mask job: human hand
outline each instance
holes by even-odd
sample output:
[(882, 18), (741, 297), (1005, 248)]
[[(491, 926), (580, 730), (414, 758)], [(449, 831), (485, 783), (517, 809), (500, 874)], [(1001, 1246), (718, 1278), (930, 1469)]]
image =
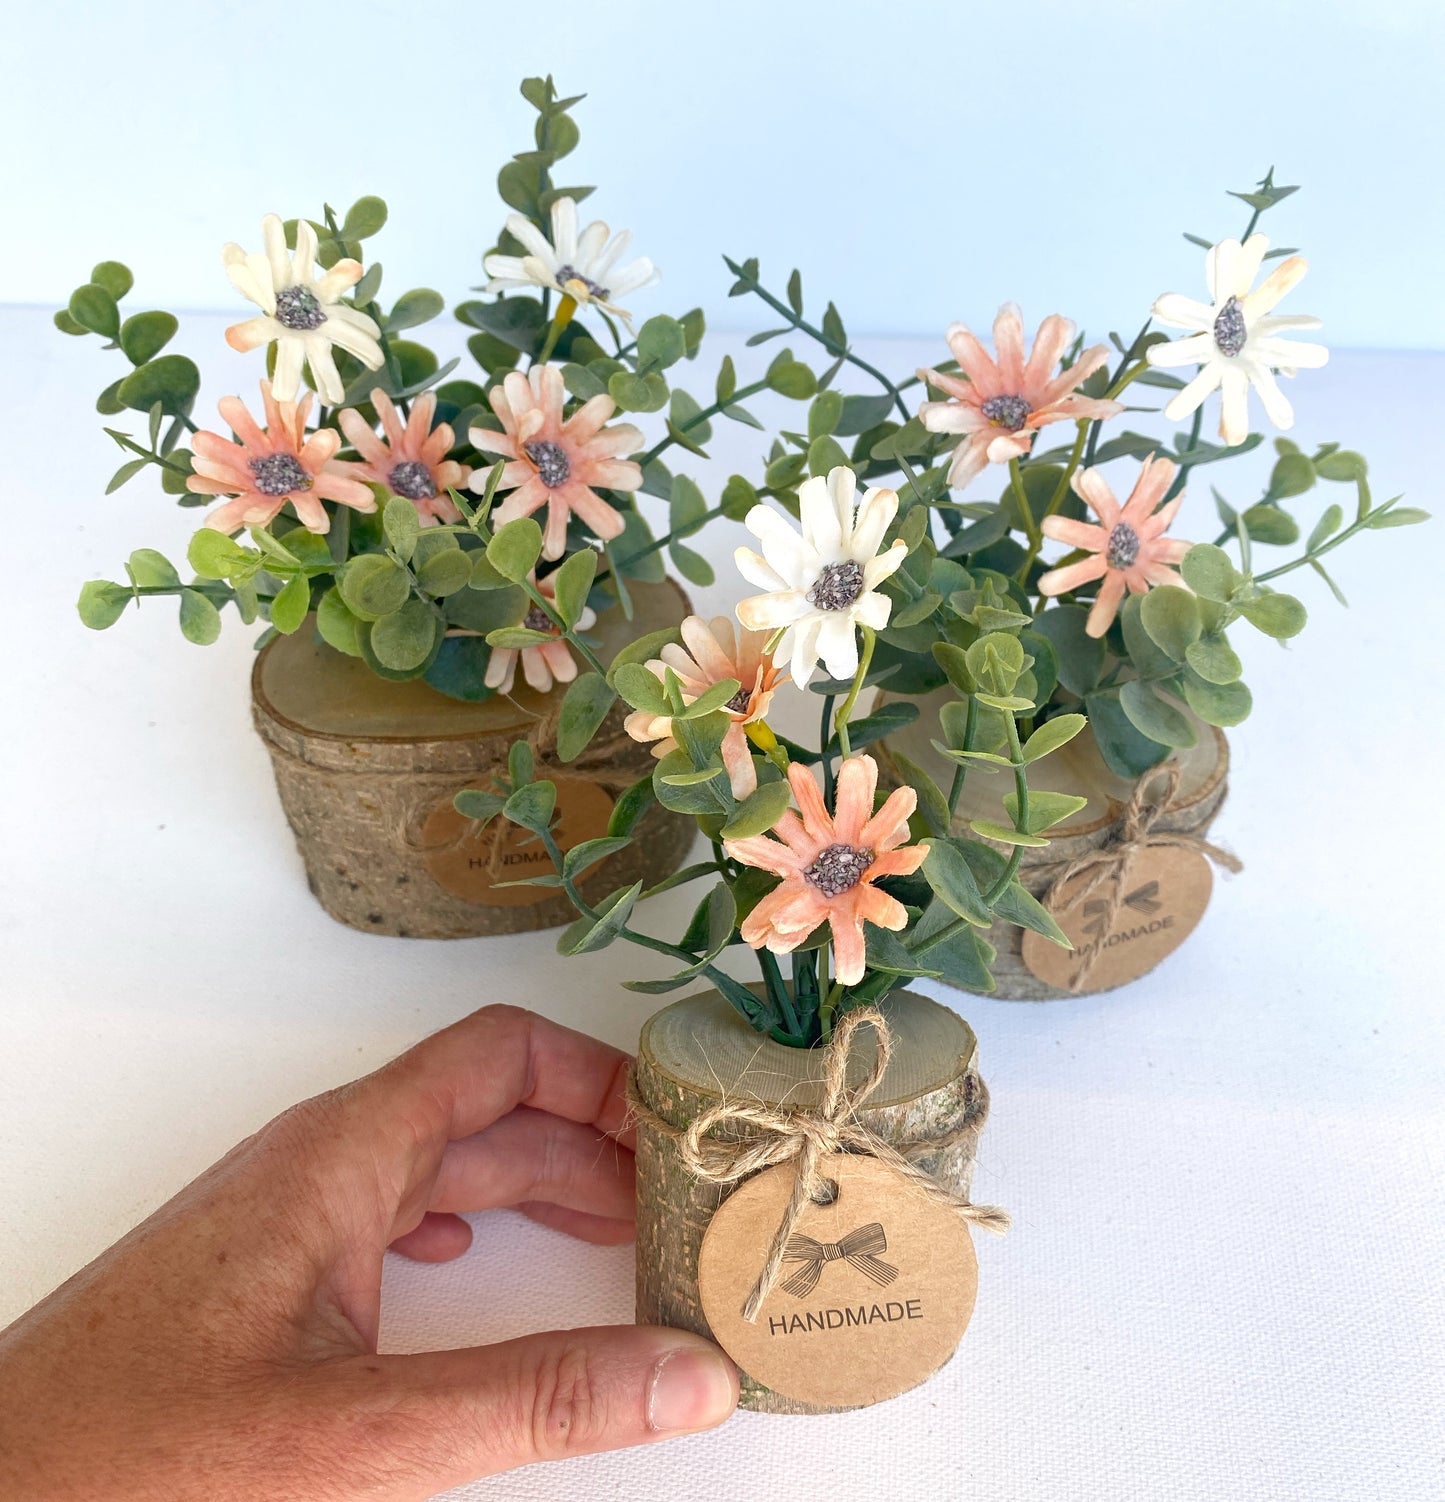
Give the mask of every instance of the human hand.
[(0, 1497), (56, 1502), (102, 1495), (110, 1502), (356, 1502), (405, 1502), (524, 1463), (633, 1445), (721, 1423), (737, 1402), (737, 1373), (715, 1346), (688, 1332), (625, 1325), (536, 1335), (482, 1348), (403, 1356), (376, 1355), (383, 1251), (389, 1246), (419, 1260), (445, 1260), (466, 1251), (472, 1232), (456, 1212), (513, 1205), (536, 1220), (594, 1242), (615, 1243), (632, 1237), (633, 1162), (623, 1090), (629, 1059), (617, 1050), (516, 1008), (488, 1007), (425, 1041), (372, 1075), (293, 1107), (245, 1142), (0, 1335)]

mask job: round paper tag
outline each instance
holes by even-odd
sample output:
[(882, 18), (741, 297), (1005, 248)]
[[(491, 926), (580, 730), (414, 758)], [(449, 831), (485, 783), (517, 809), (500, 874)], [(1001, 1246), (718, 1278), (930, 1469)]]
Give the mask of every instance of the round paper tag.
[[(1210, 900), (1213, 876), (1209, 861), (1198, 850), (1179, 846), (1151, 846), (1140, 851), (1130, 863), (1122, 900), (1102, 946), (1081, 984), (1080, 991), (1108, 990), (1139, 978), (1167, 957), (1197, 926)], [(1111, 891), (1107, 882), (1086, 899), (1077, 900), (1091, 873), (1085, 870), (1068, 882), (1060, 894), (1063, 900), (1051, 905), (1052, 914), (1077, 948), (1071, 952), (1029, 930), (1022, 939), (1022, 959), (1029, 970), (1044, 983), (1067, 990), (1079, 966), (1078, 951), (1094, 942), (1105, 924)]]
[(968, 1324), (977, 1292), (977, 1264), (967, 1227), (956, 1213), (930, 1200), (879, 1161), (864, 1155), (834, 1154), (821, 1159), (822, 1178), (837, 1185), (831, 1204), (807, 1204), (798, 1220), (780, 1276), (753, 1323), (741, 1313), (765, 1259), (796, 1180), (793, 1165), (783, 1164), (746, 1181), (716, 1212), (705, 1235), (699, 1255), (699, 1293), (704, 1314), (718, 1343), (753, 1380), (788, 1398), (827, 1407), (864, 1406), (901, 1393), (923, 1381), (949, 1359)]
[[(483, 826), (457, 812), (449, 795), (431, 811), (421, 830), (424, 865), (440, 887), (470, 902), (504, 906), (530, 905), (557, 896), (556, 887), (500, 885), (556, 871), (541, 842), (529, 831), (498, 815)], [(555, 836), (564, 851), (583, 841), (605, 835), (614, 803), (605, 790), (594, 783), (580, 778), (551, 777), (557, 791)], [(466, 784), (472, 788), (496, 791), (487, 780)]]

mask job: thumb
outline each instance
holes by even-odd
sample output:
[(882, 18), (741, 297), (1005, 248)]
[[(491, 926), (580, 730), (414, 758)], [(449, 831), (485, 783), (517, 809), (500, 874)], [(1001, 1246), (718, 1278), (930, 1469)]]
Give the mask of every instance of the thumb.
[(403, 1356), (360, 1356), (329, 1365), (325, 1401), (341, 1426), (343, 1470), (353, 1464), (375, 1484), (379, 1472), (394, 1484), (381, 1494), (396, 1501), (425, 1497), (468, 1481), (530, 1463), (633, 1446), (721, 1424), (734, 1410), (738, 1397), (737, 1369), (715, 1345), (697, 1335), (664, 1327), (608, 1326), (534, 1335), (485, 1347)]

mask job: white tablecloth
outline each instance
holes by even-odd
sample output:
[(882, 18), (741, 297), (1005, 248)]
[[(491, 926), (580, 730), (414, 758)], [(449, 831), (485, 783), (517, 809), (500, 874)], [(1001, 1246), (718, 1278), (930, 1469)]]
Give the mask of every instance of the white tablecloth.
[[(1289, 650), (1239, 630), (1257, 712), (1234, 736), (1233, 791), (1216, 831), (1246, 860), (1244, 875), (1221, 883), (1198, 934), (1154, 975), (1119, 993), (1037, 1006), (940, 992), (976, 1025), (995, 1106), (982, 1146), (977, 1195), (1014, 1211), (1012, 1235), (980, 1238), (981, 1288), (975, 1319), (955, 1360), (924, 1388), (870, 1412), (811, 1420), (742, 1415), (712, 1435), (495, 1478), (452, 1494), (471, 1499), (839, 1502), (950, 1498), (1408, 1501), (1445, 1495), (1445, 1333), (1439, 873), (1440, 598), (1437, 527), (1370, 535), (1341, 553), (1336, 574), (1356, 608), (1343, 611), (1306, 575), (1310, 628)], [(147, 543), (180, 557), (195, 517), (144, 486), (101, 497), (118, 455), (88, 408), (119, 357), (52, 333), (45, 313), (3, 313), (4, 515), (5, 847), (0, 906), (0, 1325), (129, 1228), (239, 1137), (294, 1100), (352, 1077), (483, 1002), (506, 998), (629, 1047), (650, 1004), (616, 982), (655, 971), (640, 953), (617, 945), (579, 965), (556, 956), (550, 934), (437, 944), (366, 936), (332, 923), (310, 897), (248, 716), (246, 632), (199, 650), (180, 639), (170, 604), (149, 605), (101, 637), (81, 628), (71, 604), (84, 577), (117, 575), (130, 548)], [(452, 1267), (389, 1264), (383, 1339), (395, 1351), (487, 1341), (541, 1328), (630, 1318), (632, 1251), (582, 1247), (507, 1212), (479, 1219), (474, 1250)], [(1445, 356), (1345, 353), (1294, 385), (1303, 442), (1336, 438), (1371, 455), (1377, 492), (1432, 505)], [(195, 319), (179, 345), (201, 357), (210, 392), (251, 388), (257, 366), (223, 350), (218, 319)], [(724, 524), (704, 535), (720, 580), (698, 603), (725, 610), (738, 591), (726, 558), (739, 530)], [(751, 459), (759, 435), (723, 423), (708, 481)], [(1177, 530), (1211, 536), (1213, 472), (1201, 472)], [(939, 353), (917, 341), (868, 350), (896, 370)], [(1268, 467), (1258, 454), (1222, 476), (1236, 502)], [(670, 893), (646, 913), (657, 932), (680, 920), (689, 898)], [(770, 353), (719, 340), (749, 370)]]

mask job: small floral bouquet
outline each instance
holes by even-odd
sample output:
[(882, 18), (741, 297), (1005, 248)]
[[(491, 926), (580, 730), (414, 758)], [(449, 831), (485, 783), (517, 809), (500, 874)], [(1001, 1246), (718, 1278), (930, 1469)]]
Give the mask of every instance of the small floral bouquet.
[[(553, 173), (580, 140), (577, 126), (549, 77), (521, 85), (537, 114), (535, 145), (504, 165), (497, 183), (510, 212), (496, 248), (485, 256), (485, 294), (455, 308), (477, 376), (468, 379), (415, 336), (445, 310), (442, 295), (421, 287), (383, 305), (381, 264), (364, 265), (365, 244), (386, 225), (386, 204), (372, 196), (317, 221), (265, 218), (260, 251), (225, 246), (222, 265), (233, 287), (260, 311), (225, 331), (232, 350), (266, 352), (258, 414), (235, 394), (216, 402), (228, 433), (198, 427), (199, 370), (187, 356), (164, 352), (179, 326), (171, 312), (122, 310), (132, 274), (117, 262), (100, 263), (55, 321), (69, 335), (98, 334), (133, 367), (98, 397), (101, 415), (140, 414), (147, 434), (105, 429), (127, 456), (106, 493), (150, 473), (184, 506), (215, 505), (188, 547), (189, 579), (157, 551), (141, 548), (128, 559), (125, 582), (89, 581), (79, 597), (81, 619), (101, 630), (147, 598), (177, 596), (181, 631), (197, 644), (216, 640), (224, 608), (269, 624), (256, 645), (298, 631), (311, 614), (323, 640), (388, 679), (421, 678), (442, 693), (473, 702), (512, 690), (518, 668), (537, 692), (574, 680), (591, 647), (580, 633), (564, 642), (558, 619), (584, 633), (609, 608), (631, 615), (630, 581), (661, 581), (665, 556), (686, 580), (711, 583), (711, 567), (683, 542), (722, 511), (706, 507), (699, 485), (661, 462), (667, 448), (698, 451), (716, 415), (756, 424), (736, 391), (705, 408), (669, 375), (697, 355), (705, 332), (702, 312), (652, 316), (635, 329), (625, 303), (658, 280), (650, 260), (626, 260), (630, 235), (579, 220), (578, 205), (593, 189), (558, 186)], [(749, 390), (811, 395), (811, 373), (785, 359)], [(661, 498), (670, 526), (657, 538), (636, 503), (641, 490)], [(661, 438), (651, 446), (618, 412), (663, 414)], [(501, 545), (487, 553), (494, 531), (517, 522)]]
[[(1086, 732), (1109, 771), (1132, 784), (1215, 728), (1239, 724), (1252, 704), (1229, 633), (1238, 621), (1285, 641), (1305, 626), (1306, 608), (1277, 582), (1308, 567), (1344, 601), (1323, 559), (1357, 534), (1424, 521), (1425, 513), (1372, 498), (1363, 457), (1332, 442), (1307, 452), (1283, 437), (1263, 496), (1236, 507), (1214, 489), (1213, 541), (1183, 541), (1185, 485), (1195, 470), (1250, 452), (1264, 440), (1248, 423), (1251, 389), (1276, 427), (1294, 422), (1275, 375), (1325, 364), (1325, 347), (1293, 337), (1319, 320), (1276, 311), (1307, 265), (1256, 230), (1261, 216), (1294, 191), (1267, 178), (1243, 198), (1251, 212), (1242, 237), (1205, 245), (1208, 302), (1165, 293), (1134, 338), (1088, 345), (1066, 318), (1051, 314), (1028, 347), (1019, 309), (1007, 304), (995, 320), (993, 352), (961, 323), (947, 331), (952, 360), (896, 381), (857, 356), (831, 303), (818, 325), (807, 320), (798, 272), (781, 298), (760, 283), (757, 261), (731, 262), (735, 295), (756, 295), (782, 320), (753, 344), (792, 330), (816, 342), (830, 363), (818, 374), (789, 354), (789, 386), (814, 390), (805, 430), (778, 435), (757, 483), (736, 474), (724, 486), (722, 510), (742, 516), (762, 551), (737, 550), (739, 572), (762, 592), (737, 604), (738, 622), (687, 620), (680, 643), (626, 655), (587, 691), (619, 694), (632, 707), (628, 732), (655, 745), (651, 797), (696, 818), (713, 856), (670, 879), (713, 883), (676, 944), (638, 932), (631, 920), (642, 886), (619, 889), (600, 905), (579, 902), (574, 876), (627, 838), (627, 822), (564, 855), (550, 836), (548, 787), (519, 773), (510, 789), (458, 799), (468, 814), (519, 821), (547, 846), (580, 916), (561, 944), (580, 953), (624, 937), (681, 962), (672, 978), (632, 983), (658, 993), (705, 976), (759, 1031), (799, 1047), (827, 1038), (838, 1016), (929, 974), (988, 991), (999, 925), (1071, 945), (1025, 866), (1087, 803), (1084, 793), (1029, 788), (1036, 764)], [(805, 748), (774, 732), (767, 717), (782, 687), (821, 696), (818, 744)], [(1189, 423), (1168, 445), (1123, 427), (1129, 388), (1167, 391), (1166, 420)], [(1304, 531), (1293, 511), (1321, 480), (1354, 487), (1353, 517), (1328, 501), (1295, 556), (1266, 565), (1262, 549), (1292, 547)], [(1000, 817), (958, 820), (967, 782), (1003, 771)], [(758, 952), (761, 986), (742, 986), (718, 962), (739, 941)], [(915, 721), (945, 779), (895, 749)], [(879, 385), (878, 394), (841, 394), (834, 381), (851, 366)], [(1205, 403), (1219, 392), (1219, 442), (1201, 438)], [(1072, 441), (1051, 450), (1038, 441), (1051, 424), (1072, 425)], [(994, 472), (1004, 479), (994, 500), (964, 494)], [(736, 389), (730, 362), (718, 379), (719, 404)], [(878, 700), (860, 716), (863, 692), (875, 686)], [(1172, 341), (1154, 320), (1186, 331)]]

